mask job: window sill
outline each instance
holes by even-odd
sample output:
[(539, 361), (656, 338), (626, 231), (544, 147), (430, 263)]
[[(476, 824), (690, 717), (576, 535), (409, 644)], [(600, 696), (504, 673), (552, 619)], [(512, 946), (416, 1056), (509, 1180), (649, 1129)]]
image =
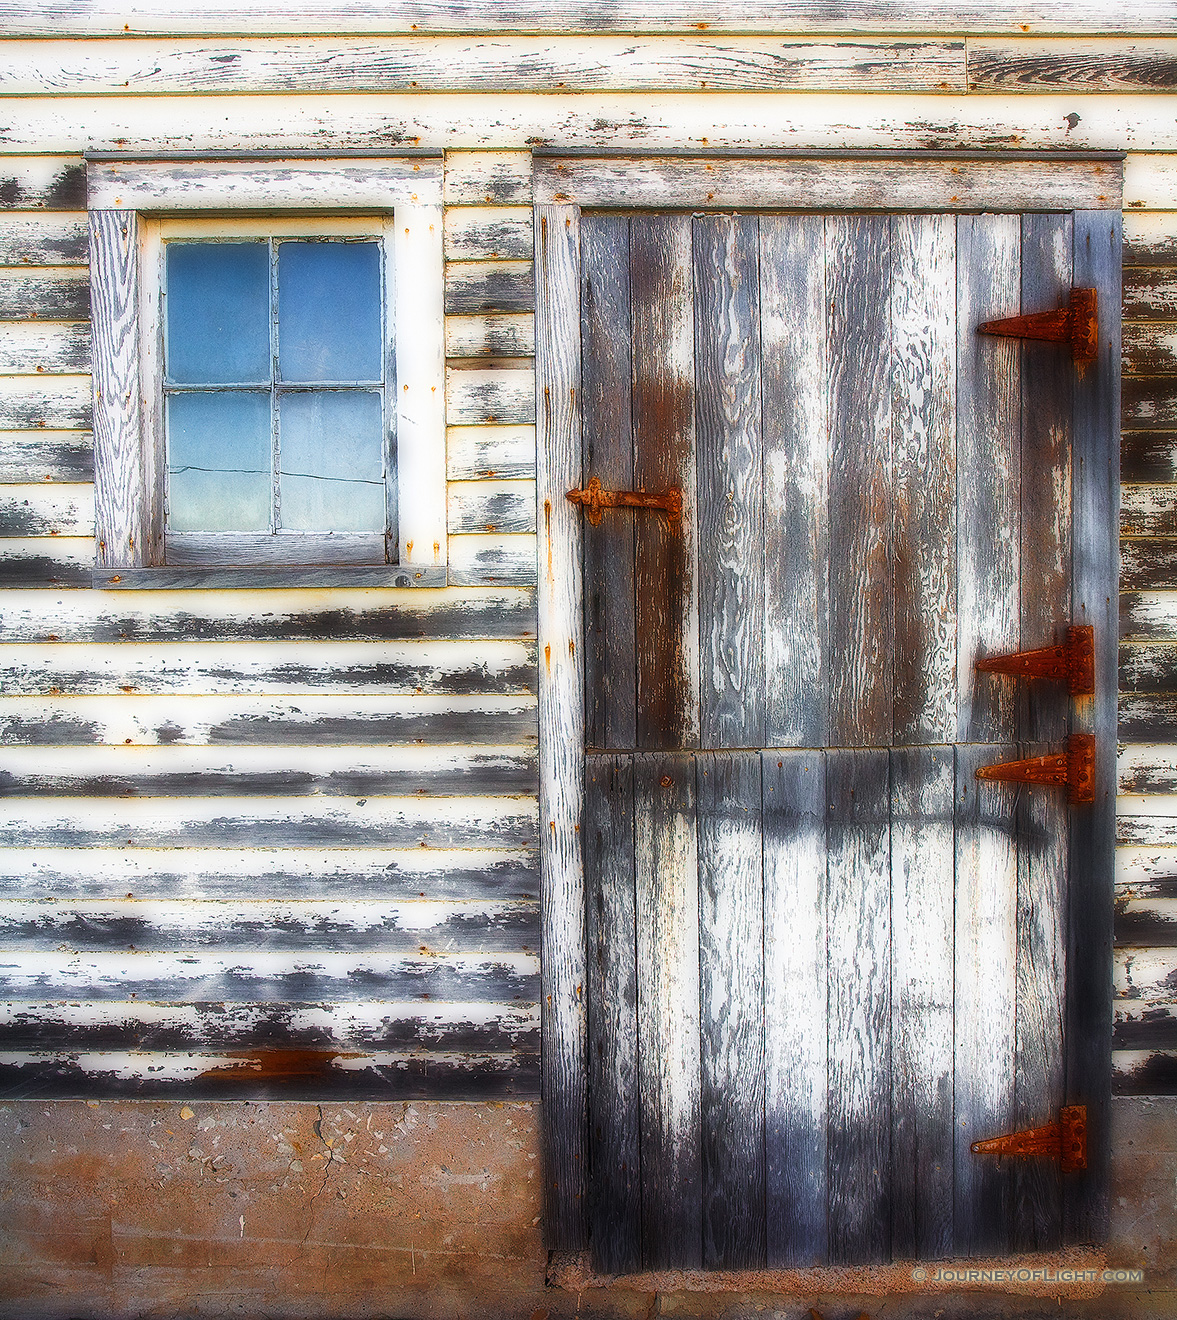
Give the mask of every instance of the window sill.
[(448, 583), (447, 566), (350, 565), (313, 565), (302, 567), (269, 568), (251, 565), (238, 567), (201, 567), (169, 566), (110, 569), (95, 569), (92, 580), (93, 588), (105, 590), (168, 590), (172, 589), (343, 588), (384, 587), (388, 588), (445, 587)]

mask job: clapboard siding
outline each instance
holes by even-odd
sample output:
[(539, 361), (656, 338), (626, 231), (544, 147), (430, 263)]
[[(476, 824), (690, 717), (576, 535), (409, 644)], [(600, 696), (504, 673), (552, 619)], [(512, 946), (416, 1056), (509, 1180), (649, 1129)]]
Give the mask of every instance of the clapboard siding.
[(88, 236), (86, 214), (7, 214), (0, 208), (0, 267), (46, 267), (85, 266), (88, 261)]
[(1177, 89), (1177, 39), (1136, 39), (995, 41), (978, 38), (968, 41), (968, 89), (975, 92), (1045, 92), (1053, 89), (1114, 92), (1150, 91), (1165, 92)]
[(28, 431), (0, 430), (0, 484), (8, 483), (25, 484), (32, 482), (53, 481), (79, 482), (91, 480), (93, 476), (93, 454), (92, 437), (88, 431), (69, 431), (40, 429)]
[(86, 374), (90, 371), (91, 343), (89, 324), (82, 322), (0, 321), (0, 375), (12, 376), (52, 374)]

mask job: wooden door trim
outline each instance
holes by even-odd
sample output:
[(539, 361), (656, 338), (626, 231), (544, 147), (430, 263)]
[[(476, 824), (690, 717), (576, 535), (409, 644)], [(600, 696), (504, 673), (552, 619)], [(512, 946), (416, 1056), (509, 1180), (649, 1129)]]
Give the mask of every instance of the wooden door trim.
[(536, 206), (565, 205), (627, 209), (715, 208), (915, 211), (1026, 211), (1121, 210), (1123, 193), (1123, 160), (1113, 157), (1076, 158), (994, 154), (985, 156), (880, 154), (769, 156), (761, 154), (701, 156), (536, 156), (532, 162)]

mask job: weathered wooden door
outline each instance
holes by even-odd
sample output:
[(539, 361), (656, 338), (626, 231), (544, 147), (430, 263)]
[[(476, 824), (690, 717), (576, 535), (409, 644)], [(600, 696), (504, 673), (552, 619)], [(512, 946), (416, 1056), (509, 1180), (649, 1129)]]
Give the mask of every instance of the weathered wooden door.
[[(979, 322), (1065, 304), (1072, 284), (1098, 286), (1105, 344), (1115, 343), (1117, 232), (1106, 214), (589, 214), (580, 216), (583, 475), (606, 490), (682, 491), (682, 511), (607, 509), (583, 533), (586, 772), (584, 843), (588, 928), (589, 1230), (600, 1269), (860, 1262), (1043, 1248), (1098, 1235), (1108, 1080), (1106, 998), (1114, 759), (1114, 639), (1105, 634), (1114, 591), (1115, 445), (1108, 433), (1109, 352), (1081, 371), (1064, 346), (979, 336)], [(1073, 699), (1064, 686), (975, 674), (978, 657), (1052, 643), (1070, 622), (1097, 624), (1097, 697)], [(977, 766), (1060, 749), (1079, 728), (1098, 736), (1096, 805), (1069, 808), (1064, 792), (977, 783)], [(1055, 1120), (1063, 1103), (1089, 1106), (1092, 1160), (1086, 1174), (970, 1153), (971, 1141)]]

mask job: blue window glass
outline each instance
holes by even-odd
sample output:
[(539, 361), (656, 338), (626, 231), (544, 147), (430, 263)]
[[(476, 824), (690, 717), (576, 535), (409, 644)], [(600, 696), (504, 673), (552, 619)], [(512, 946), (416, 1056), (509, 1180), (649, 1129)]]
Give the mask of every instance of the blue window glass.
[(280, 376), (284, 381), (300, 383), (358, 381), (379, 381), (382, 375), (381, 304), (379, 248), (375, 242), (284, 241), (278, 245), (278, 351)]
[(167, 397), (169, 468), (168, 525), (173, 531), (265, 531), (269, 529), (271, 497), (271, 406), (269, 393), (260, 391), (178, 392)]
[(174, 243), (167, 247), (166, 354), (168, 379), (180, 383), (261, 384), (270, 381), (270, 264), (268, 243)]
[(379, 393), (352, 391), (313, 391), (283, 394), (279, 403), (280, 485), (280, 521), (282, 528), (339, 532), (381, 532), (385, 524), (382, 405)]

